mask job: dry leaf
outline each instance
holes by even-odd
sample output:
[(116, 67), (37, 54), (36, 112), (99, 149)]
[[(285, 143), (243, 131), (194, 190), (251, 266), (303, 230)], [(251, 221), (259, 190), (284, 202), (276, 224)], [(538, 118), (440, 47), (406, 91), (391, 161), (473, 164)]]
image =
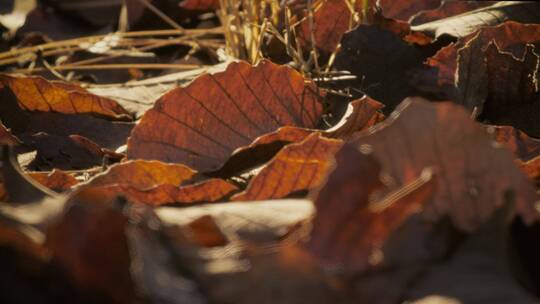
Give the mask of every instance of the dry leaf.
[(42, 185), (56, 192), (63, 192), (69, 190), (80, 182), (73, 176), (63, 171), (55, 169), (51, 172), (29, 172), (28, 175), (33, 179)]
[(342, 141), (326, 139), (318, 133), (314, 133), (301, 142), (295, 144), (291, 144), (285, 147), (264, 167), (257, 174), (250, 182), (246, 190), (232, 197), (233, 200), (242, 201), (273, 199), (282, 198), (299, 191), (312, 189), (320, 185), (331, 167), (333, 156), (342, 146)]
[(130, 120), (129, 113), (115, 101), (107, 98), (97, 96), (74, 84), (55, 81), (51, 82), (41, 77), (36, 77), (30, 76), (26, 77), (10, 76), (5, 74), (0, 76), (0, 83), (10, 89), (16, 97), (19, 105), (23, 111), (34, 111), (70, 114), (89, 114), (119, 120)]
[(430, 218), (439, 218), (448, 215), (459, 229), (471, 231), (484, 221), (512, 195), (515, 200), (517, 214), (523, 218), (527, 224), (539, 219), (540, 215), (535, 206), (536, 193), (524, 174), (515, 165), (510, 151), (494, 145), (484, 130), (470, 119), (468, 114), (462, 107), (449, 103), (440, 103), (432, 104), (419, 98), (405, 100), (392, 116), (353, 141), (359, 149), (372, 149), (374, 157), (383, 165), (384, 171), (388, 173), (388, 183), (399, 186), (407, 184), (419, 176), (424, 168), (433, 168), (437, 182), (437, 190), (432, 201), (426, 205), (424, 215)]
[(264, 61), (253, 67), (244, 62), (231, 63), (225, 72), (200, 76), (186, 88), (178, 88), (171, 91), (158, 100), (153, 108), (146, 113), (134, 129), (128, 142), (128, 159), (154, 159), (185, 164), (199, 171), (210, 171), (219, 168), (229, 157), (236, 148), (250, 144), (252, 140), (261, 135), (275, 130), (284, 125), (289, 125), (311, 128), (315, 127), (322, 113), (322, 107), (319, 101), (320, 97), (312, 84), (306, 84), (300, 74), (290, 68)]

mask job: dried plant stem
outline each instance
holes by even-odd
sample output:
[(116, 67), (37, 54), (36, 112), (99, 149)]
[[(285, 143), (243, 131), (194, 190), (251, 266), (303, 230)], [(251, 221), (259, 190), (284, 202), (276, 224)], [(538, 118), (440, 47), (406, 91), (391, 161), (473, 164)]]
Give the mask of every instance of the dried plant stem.
[[(97, 35), (77, 38), (59, 41), (55, 41), (35, 46), (16, 49), (11, 50), (6, 52), (0, 53), (0, 59), (19, 56), (26, 53), (34, 53), (46, 50), (77, 46), (84, 43), (95, 43), (112, 34), (108, 34), (106, 35)], [(220, 26), (215, 28), (205, 29), (181, 29), (165, 30), (145, 31), (127, 32), (123, 33), (119, 32), (114, 34), (122, 38), (144, 37), (153, 36), (173, 36), (177, 35), (194, 36), (217, 34), (223, 34), (223, 30)]]
[[(128, 64), (105, 64), (85, 65), (79, 66), (67, 65), (51, 66), (48, 68), (56, 71), (71, 70), (104, 70), (127, 69), (131, 68), (138, 69), (168, 69), (185, 70), (196, 69), (206, 67), (202, 65), (188, 64), (144, 64), (130, 63)], [(24, 74), (43, 71), (49, 69), (45, 68), (34, 68), (32, 69), (19, 69), (12, 71), (15, 73), (24, 73)]]

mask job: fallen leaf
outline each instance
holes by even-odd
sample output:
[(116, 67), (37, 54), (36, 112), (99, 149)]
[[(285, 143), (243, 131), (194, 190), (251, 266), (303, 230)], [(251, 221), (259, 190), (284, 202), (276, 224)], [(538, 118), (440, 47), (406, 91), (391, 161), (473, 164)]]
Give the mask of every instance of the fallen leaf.
[(160, 184), (150, 188), (142, 189), (134, 187), (128, 184), (113, 184), (95, 187), (104, 193), (117, 194), (121, 195), (131, 202), (139, 203), (154, 206), (178, 204), (179, 205), (185, 204), (200, 203), (223, 201), (238, 190), (236, 186), (224, 180), (215, 178), (202, 181), (194, 184), (183, 186), (175, 186), (168, 184)]
[(281, 150), (274, 158), (253, 177), (245, 191), (233, 196), (231, 200), (242, 201), (247, 201), (282, 198), (299, 191), (312, 189), (320, 185), (331, 167), (332, 161), (332, 156), (342, 147), (342, 141), (326, 139), (318, 133), (314, 133), (301, 142), (288, 145)]
[[(262, 135), (254, 140), (250, 145), (243, 147), (237, 149), (219, 170), (207, 173), (208, 176), (227, 178), (261, 165), (268, 161), (287, 144), (300, 142), (313, 133), (321, 131), (319, 130), (296, 127), (284, 126), (273, 132)], [(342, 139), (346, 139), (350, 137), (354, 134), (370, 127), (384, 120), (384, 115), (379, 112), (383, 107), (383, 105), (367, 96), (348, 103), (347, 108), (342, 118), (336, 125), (320, 133), (326, 137)]]
[(181, 204), (203, 202), (212, 202), (222, 200), (236, 191), (237, 187), (221, 179), (210, 179), (191, 184), (181, 185), (191, 180), (197, 172), (183, 165), (177, 164), (167, 164), (157, 161), (134, 160), (122, 163), (111, 167), (104, 173), (97, 175), (88, 182), (80, 186), (84, 188), (95, 188), (106, 193), (122, 195), (129, 201), (155, 206), (174, 203)]
[[(527, 44), (533, 44), (540, 48), (540, 43), (539, 26), (535, 24), (523, 24), (512, 21), (507, 21), (496, 26), (489, 26), (481, 28), (476, 32), (461, 38), (457, 42), (444, 47), (440, 50), (432, 57), (427, 59), (427, 65), (434, 70), (433, 72), (436, 76), (437, 85), (433, 84), (429, 86), (439, 86), (441, 91), (446, 89), (443, 87), (450, 87), (445, 90), (451, 90), (455, 82), (455, 76), (458, 65), (458, 52), (466, 46), (472, 39), (479, 39), (476, 43), (484, 49), (493, 40), (501, 51), (510, 53), (517, 58), (522, 58), (525, 54)], [(466, 3), (464, 2), (456, 1), (448, 3)]]
[(9, 88), (17, 99), (18, 103), (22, 110), (27, 111), (53, 112), (67, 114), (90, 114), (117, 120), (130, 120), (129, 113), (115, 101), (107, 98), (97, 96), (74, 84), (65, 82), (49, 81), (41, 77), (28, 76), (24, 77), (13, 76), (5, 74), (0, 76), (0, 83), (4, 86)]
[[(38, 101), (41, 103), (32, 103), (35, 111), (24, 111), (19, 102), (19, 100), (10, 89), (3, 88), (0, 92), (3, 101), (0, 105), (0, 118), (3, 124), (10, 129), (11, 133), (19, 138), (23, 143), (31, 145), (34, 134), (41, 132), (54, 136), (66, 137), (72, 135), (78, 135), (86, 137), (104, 148), (115, 149), (124, 144), (128, 135), (134, 125), (132, 122), (114, 121), (107, 119), (95, 117), (91, 113), (83, 114), (71, 114), (52, 112), (42, 112), (49, 108), (45, 98), (41, 98), (33, 100), (34, 102)], [(60, 101), (69, 104), (69, 99)], [(73, 110), (73, 107), (67, 108)]]
[(236, 148), (247, 145), (258, 136), (275, 130), (284, 125), (290, 125), (310, 128), (315, 127), (322, 113), (322, 107), (319, 101), (320, 97), (312, 83), (306, 85), (300, 74), (290, 68), (263, 61), (254, 67), (244, 62), (231, 63), (225, 72), (200, 76), (186, 88), (178, 88), (171, 91), (158, 100), (153, 108), (146, 113), (134, 129), (128, 141), (127, 156), (131, 159), (154, 159), (170, 162), (182, 163), (202, 172), (215, 170), (225, 162)]
[(450, 103), (441, 103), (431, 104), (420, 98), (412, 98), (407, 100), (385, 121), (356, 138), (353, 142), (360, 150), (373, 149), (373, 155), (384, 167), (384, 171), (389, 174), (388, 183), (395, 185), (406, 185), (418, 176), (427, 167), (433, 168), (437, 182), (437, 190), (432, 201), (426, 205), (423, 214), (430, 219), (448, 215), (458, 228), (470, 232), (491, 216), (494, 210), (501, 206), (511, 192), (515, 200), (516, 212), (527, 224), (539, 219), (540, 214), (535, 207), (536, 193), (526, 177), (514, 163), (511, 152), (493, 144), (490, 138), (482, 128), (471, 120), (465, 109)]
[(481, 8), (459, 15), (437, 20), (411, 27), (415, 31), (423, 32), (433, 37), (437, 38), (446, 35), (458, 38), (464, 37), (477, 31), (480, 27), (487, 26), (493, 26), (501, 23), (505, 21), (510, 20), (522, 23), (535, 23), (538, 19), (538, 13), (540, 10), (538, 3), (526, 1), (501, 1), (490, 6)]
[(527, 50), (522, 58), (516, 58), (509, 54), (500, 52), (496, 44), (489, 44), (485, 52), (485, 56), (487, 65), (488, 89), (488, 95), (486, 101), (483, 106), (479, 104), (478, 119), (482, 121), (487, 121), (493, 124), (506, 125), (511, 125), (524, 131), (532, 136), (540, 137), (540, 125), (535, 118), (536, 114), (540, 113), (540, 100), (538, 80), (533, 78), (538, 72), (540, 57), (536, 54), (532, 45), (527, 46)]
[(56, 169), (50, 172), (29, 172), (28, 175), (33, 179), (42, 185), (56, 192), (63, 192), (69, 190), (80, 182), (73, 176), (63, 171)]
[(336, 156), (336, 168), (329, 176), (327, 182), (320, 190), (315, 199), (316, 215), (312, 222), (312, 229), (309, 240), (306, 245), (307, 250), (321, 262), (326, 268), (339, 270), (351, 274), (363, 272), (382, 263), (384, 258), (381, 251), (381, 247), (394, 231), (405, 222), (411, 214), (420, 210), (434, 192), (435, 183), (430, 170), (424, 171), (420, 177), (378, 199), (374, 199), (374, 194), (385, 189), (384, 183), (381, 179), (381, 165), (373, 156), (364, 154), (358, 151), (355, 146), (346, 144)]
[(503, 145), (513, 152), (516, 157), (524, 161), (527, 161), (540, 156), (540, 140), (530, 137), (525, 133), (515, 128), (508, 126), (487, 126), (488, 133), (492, 134), (495, 140)]
[(179, 186), (184, 182), (190, 180), (197, 172), (188, 167), (178, 164), (169, 164), (157, 161), (134, 160), (125, 162), (112, 166), (104, 173), (95, 176), (85, 184), (91, 186), (101, 186), (115, 184), (128, 184), (136, 188), (145, 189), (164, 184)]

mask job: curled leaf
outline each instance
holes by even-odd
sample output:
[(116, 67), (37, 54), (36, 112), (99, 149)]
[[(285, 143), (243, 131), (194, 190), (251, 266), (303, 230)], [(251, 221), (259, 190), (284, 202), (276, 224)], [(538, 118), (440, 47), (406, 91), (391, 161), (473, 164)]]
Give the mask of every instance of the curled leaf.
[(320, 185), (330, 168), (332, 163), (332, 156), (342, 147), (342, 142), (337, 140), (326, 139), (318, 133), (314, 133), (301, 142), (295, 144), (291, 144), (282, 149), (250, 182), (246, 190), (232, 197), (233, 200), (238, 200), (242, 201), (272, 199), (281, 198), (298, 191), (312, 189)]

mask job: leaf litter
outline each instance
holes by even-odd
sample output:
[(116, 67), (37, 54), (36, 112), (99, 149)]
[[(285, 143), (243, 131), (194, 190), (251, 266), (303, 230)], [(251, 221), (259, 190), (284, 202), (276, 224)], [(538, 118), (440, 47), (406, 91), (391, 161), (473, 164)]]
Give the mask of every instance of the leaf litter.
[(71, 1), (11, 1), (1, 4), (0, 79), (0, 140), (2, 147), (0, 174), (0, 302), (5, 303), (506, 303), (536, 303), (540, 296), (540, 248), (537, 241), (540, 228), (540, 126), (538, 122), (540, 4), (530, 1), (465, 1), (443, 0), (399, 1), (302, 0), (280, 1), (230, 0), (214, 1), (186, 0)]

